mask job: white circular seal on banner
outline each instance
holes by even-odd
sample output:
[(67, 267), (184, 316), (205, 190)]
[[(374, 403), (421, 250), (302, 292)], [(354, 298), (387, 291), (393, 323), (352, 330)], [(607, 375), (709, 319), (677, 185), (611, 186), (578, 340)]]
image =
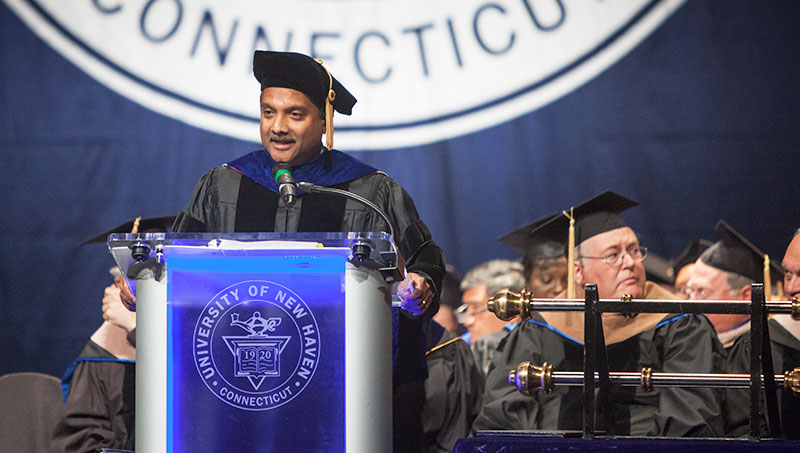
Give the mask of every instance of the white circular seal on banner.
[(252, 75), (252, 56), (255, 49), (301, 52), (323, 60), (326, 66), (358, 99), (352, 116), (336, 116), (336, 148), (344, 150), (370, 150), (414, 146), (447, 139), (496, 125), (534, 110), (576, 89), (620, 59), (668, 18), (686, 0), (263, 0), (259, 1), (229, 0), (88, 0), (79, 2), (59, 0), (2, 0), (43, 40), (101, 83), (148, 108), (193, 125), (244, 140), (258, 142), (259, 86)]
[(205, 385), (215, 396), (231, 406), (246, 410), (257, 411), (274, 409), (288, 403), (302, 392), (311, 380), (318, 364), (321, 344), (318, 326), (311, 310), (297, 294), (282, 285), (267, 281), (243, 281), (230, 286), (216, 294), (206, 305), (198, 317), (195, 327), (192, 342), (194, 362), (200, 377)]

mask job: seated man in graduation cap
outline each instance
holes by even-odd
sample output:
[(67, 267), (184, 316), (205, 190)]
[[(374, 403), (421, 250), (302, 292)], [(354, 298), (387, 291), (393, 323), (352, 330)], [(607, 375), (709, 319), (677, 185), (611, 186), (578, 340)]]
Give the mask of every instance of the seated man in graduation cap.
[[(136, 357), (135, 340), (136, 314), (128, 311), (121, 304), (119, 283), (122, 279), (121, 271), (115, 266), (110, 271), (115, 281), (105, 289), (102, 301), (103, 323), (91, 336), (81, 353), (68, 368), (61, 381), (66, 405), (65, 413), (53, 433), (53, 445), (61, 452), (79, 452), (94, 451), (107, 448), (134, 450), (135, 361)], [(81, 244), (105, 243), (110, 233), (168, 232), (176, 216), (145, 219), (137, 218), (90, 239)]]
[[(558, 387), (549, 394), (522, 395), (508, 381), (508, 372), (525, 360), (539, 365), (546, 361), (557, 371), (579, 371), (583, 369), (583, 312), (539, 312), (529, 321), (520, 322), (498, 347), (488, 375), (483, 410), (473, 426), (475, 430), (500, 429), (531, 430), (580, 430), (582, 426), (582, 390), (578, 387)], [(618, 299), (627, 294), (636, 299), (675, 299), (668, 291), (646, 280), (642, 262), (646, 251), (631, 228), (626, 226), (619, 213), (637, 204), (612, 192), (606, 192), (574, 208), (571, 215), (575, 218), (574, 255), (567, 249), (568, 260), (573, 262), (575, 288), (578, 298), (584, 297), (583, 284), (596, 283), (600, 299)], [(650, 366), (654, 372), (685, 372), (708, 373), (721, 371), (721, 350), (711, 325), (704, 316), (641, 313), (637, 315), (609, 313), (602, 316), (609, 371), (637, 371)], [(613, 386), (606, 404), (597, 404), (598, 429), (617, 435), (650, 436), (715, 436), (722, 433), (718, 393), (710, 389), (657, 388), (647, 394), (640, 388)], [(557, 238), (561, 243), (568, 244), (569, 219), (565, 216), (557, 216), (530, 234)], [(558, 297), (575, 298), (569, 292), (573, 282), (568, 281), (568, 293)]]
[[(777, 281), (782, 275), (780, 267), (775, 263), (770, 263), (766, 255), (723, 220), (719, 220), (715, 228), (720, 239), (704, 252), (694, 264), (687, 285), (690, 300), (751, 300), (751, 284)], [(733, 347), (742, 334), (750, 329), (750, 316), (746, 314), (706, 314), (707, 318), (711, 321), (723, 346), (727, 350)], [(771, 275), (764, 278), (765, 263)], [(765, 294), (769, 293), (766, 286)]]
[[(397, 182), (374, 168), (333, 148), (333, 111), (350, 115), (356, 99), (321, 63), (305, 55), (287, 52), (255, 51), (253, 63), (254, 76), (260, 84), (260, 134), (263, 148), (207, 172), (198, 183), (191, 199), (175, 221), (175, 232), (317, 232), (392, 231), (381, 216), (357, 201), (324, 193), (304, 193), (298, 189), (295, 202), (283, 199), (273, 173), (277, 163), (288, 163), (294, 180), (346, 190), (370, 200), (385, 212), (391, 221), (396, 242), (408, 273), (408, 280), (401, 283), (398, 292), (404, 296), (404, 312), (414, 316), (393, 314), (395, 340), (394, 373), (395, 398), (394, 402), (395, 440), (412, 450), (420, 450), (422, 429), (419, 417), (424, 401), (425, 357), (425, 327), (437, 310), (440, 284), (445, 268), (441, 249), (433, 242), (429, 230), (419, 217), (412, 199)], [(402, 385), (412, 386), (413, 391), (398, 391)], [(321, 144), (322, 134), (326, 134), (326, 147)], [(125, 294), (126, 302), (133, 301)]]
[[(779, 375), (800, 366), (800, 321), (794, 319), (788, 314), (770, 315), (768, 325), (774, 372)], [(731, 229), (722, 237), (728, 241), (720, 246), (724, 250), (717, 253), (717, 259), (721, 255), (725, 266), (730, 268), (734, 261), (744, 262), (737, 265), (748, 269), (756, 283), (767, 273), (761, 274), (763, 260), (768, 258), (739, 234)], [(749, 431), (749, 390), (726, 389), (726, 428), (730, 437), (746, 436)], [(789, 299), (800, 298), (800, 229), (798, 229), (786, 250), (782, 264), (784, 289)], [(778, 401), (781, 432), (783, 436), (791, 438), (800, 438), (800, 400), (788, 389), (779, 389)], [(748, 374), (750, 370), (750, 332), (746, 328), (727, 350), (728, 354), (727, 361), (728, 373), (739, 373)], [(774, 263), (770, 263), (770, 280), (776, 269)], [(778, 290), (776, 299), (782, 300), (786, 297)], [(766, 420), (762, 424), (762, 435), (766, 435)], [(765, 283), (765, 297), (768, 293), (766, 281)], [(762, 414), (766, 414), (766, 410), (762, 409)]]

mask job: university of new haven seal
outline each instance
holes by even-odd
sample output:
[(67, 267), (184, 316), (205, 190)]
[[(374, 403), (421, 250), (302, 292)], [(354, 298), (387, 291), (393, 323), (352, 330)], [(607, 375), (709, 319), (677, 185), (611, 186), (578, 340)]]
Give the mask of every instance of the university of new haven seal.
[(241, 409), (258, 411), (274, 409), (289, 402), (303, 391), (312, 379), (320, 357), (320, 336), (316, 321), (311, 310), (299, 296), (290, 289), (274, 282), (251, 280), (234, 284), (217, 293), (206, 305), (196, 321), (193, 337), (193, 352), (195, 364), (200, 377), (211, 392), (227, 404)]

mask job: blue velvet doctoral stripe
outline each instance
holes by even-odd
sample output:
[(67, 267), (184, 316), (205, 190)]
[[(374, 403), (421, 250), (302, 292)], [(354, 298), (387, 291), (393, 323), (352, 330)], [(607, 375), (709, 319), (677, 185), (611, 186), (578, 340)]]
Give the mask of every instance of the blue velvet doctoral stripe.
[[(583, 345), (583, 343), (575, 339), (555, 328), (551, 326), (546, 323), (531, 319), (529, 322), (536, 325), (540, 326), (552, 331), (557, 334), (569, 340), (578, 344)], [(661, 321), (655, 326), (656, 329), (673, 322), (688, 316), (693, 316), (690, 314), (677, 314)]]
[[(308, 182), (322, 186), (331, 186), (347, 182), (378, 171), (377, 169), (358, 160), (351, 156), (336, 150), (324, 150), (320, 155), (308, 163), (292, 168), (292, 173), (296, 182)], [(274, 192), (279, 193), (278, 187), (272, 175), (272, 169), (276, 162), (271, 157), (266, 150), (262, 149), (250, 153), (227, 163), (226, 165), (238, 171), (264, 187)], [(298, 194), (302, 192), (298, 188)]]
[(76, 359), (69, 365), (61, 379), (61, 388), (64, 402), (66, 403), (71, 386), (71, 382), (78, 364), (80, 362), (108, 362), (127, 363), (136, 364), (135, 360), (131, 360), (108, 357), (80, 357)]
[(565, 333), (555, 328), (544, 322), (542, 322), (532, 319), (528, 320), (528, 322), (539, 326), (547, 329), (557, 334), (570, 341), (580, 345), (584, 345), (584, 343), (577, 340), (571, 337)]
[(655, 326), (655, 328), (659, 328), (663, 326), (678, 320), (689, 316), (693, 316), (693, 314), (676, 314), (676, 315), (669, 317), (668, 318), (661, 321)]

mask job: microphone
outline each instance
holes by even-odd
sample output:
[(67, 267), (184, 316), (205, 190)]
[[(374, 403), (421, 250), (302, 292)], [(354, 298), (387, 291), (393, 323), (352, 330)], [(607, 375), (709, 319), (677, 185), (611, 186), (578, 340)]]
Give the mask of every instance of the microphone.
[(273, 176), (279, 188), (279, 192), (282, 198), (287, 205), (291, 206), (295, 203), (296, 195), (296, 184), (291, 172), (291, 166), (286, 162), (277, 162), (272, 169)]

